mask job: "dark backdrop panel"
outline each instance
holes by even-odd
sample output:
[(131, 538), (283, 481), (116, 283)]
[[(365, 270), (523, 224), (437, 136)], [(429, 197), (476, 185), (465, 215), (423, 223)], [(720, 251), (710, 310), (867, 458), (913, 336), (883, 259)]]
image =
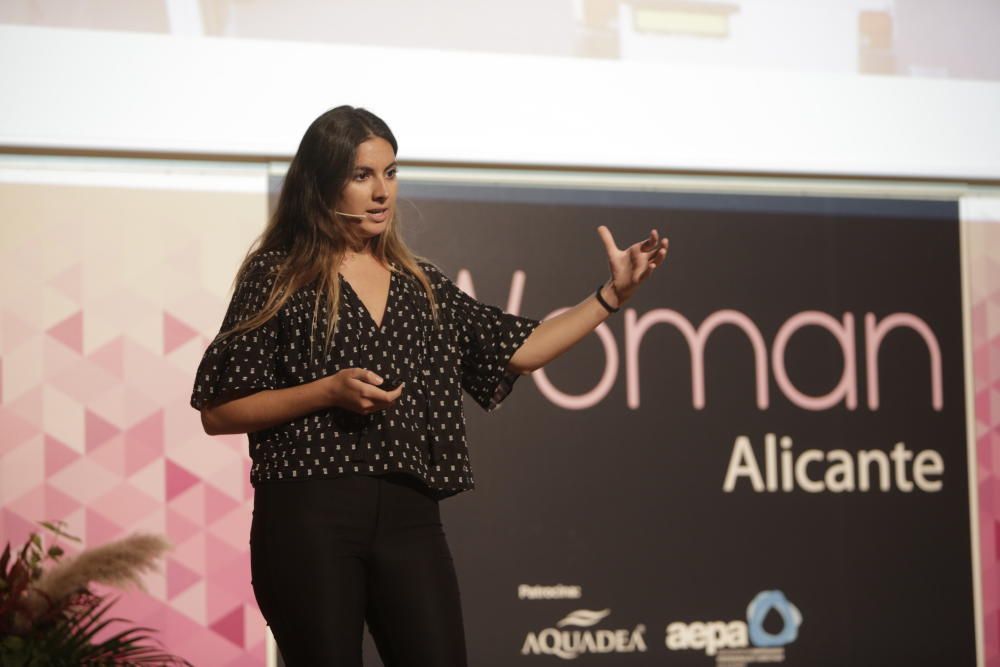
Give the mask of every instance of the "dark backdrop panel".
[[(467, 268), (479, 299), (505, 308), (514, 271), (526, 272), (521, 314), (539, 318), (589, 297), (608, 272), (596, 226), (607, 224), (623, 247), (656, 227), (672, 241), (668, 260), (626, 305), (639, 317), (658, 310), (674, 311), (696, 330), (713, 314), (732, 310), (752, 320), (766, 346), (769, 405), (758, 408), (753, 347), (740, 328), (723, 324), (706, 340), (704, 354), (705, 405), (693, 403), (691, 349), (677, 327), (658, 323), (647, 332), (639, 349), (639, 406), (627, 405), (626, 308), (607, 321), (619, 362), (613, 384), (602, 400), (582, 411), (558, 407), (531, 376), (522, 377), (501, 409), (488, 415), (469, 399), (465, 403), (477, 490), (443, 501), (443, 517), (460, 577), (471, 666), (502, 667), (575, 661), (579, 665), (737, 665), (768, 661), (793, 665), (973, 665), (975, 661), (963, 371), (958, 210), (955, 202), (799, 197), (764, 197), (405, 183), (401, 207), (408, 242), (453, 277)], [(791, 438), (796, 457), (806, 450), (890, 453), (899, 442), (910, 452), (935, 451), (944, 465), (939, 491), (901, 490), (891, 463), (892, 488), (850, 492), (754, 491), (745, 477), (729, 493), (722, 489), (737, 438), (746, 437), (762, 470), (766, 435)], [(770, 362), (775, 336), (787, 320), (809, 310), (854, 319), (856, 405), (805, 410), (782, 393)], [(801, 393), (817, 397), (834, 389), (845, 369), (841, 349), (827, 330), (807, 325), (790, 338), (784, 359), (790, 381)], [(909, 327), (889, 332), (878, 355), (880, 406), (870, 409), (865, 362), (865, 315), (881, 319), (903, 312), (924, 322), (940, 349), (942, 406), (932, 405), (931, 358), (925, 340)], [(597, 385), (609, 360), (597, 336), (592, 335), (544, 369), (549, 381), (564, 394), (585, 394)], [(558, 594), (560, 584), (580, 596), (526, 600), (523, 586)], [(830, 463), (809, 466), (810, 478), (822, 478)], [(366, 665), (380, 664), (366, 636)], [(907, 480), (913, 480), (913, 459), (902, 465)]]
[[(486, 415), (469, 399), (466, 408), (477, 490), (443, 502), (444, 516), (461, 580), (471, 663), (480, 667), (551, 663), (573, 656), (580, 665), (710, 665), (741, 644), (739, 622), (748, 623), (748, 604), (763, 591), (779, 591), (800, 613), (796, 638), (766, 652), (745, 641), (748, 661), (770, 659), (798, 665), (975, 664), (963, 382), (958, 206), (949, 202), (756, 197), (434, 185), (406, 186), (405, 225), (413, 249), (437, 262), (453, 279), (461, 268), (470, 270), (478, 299), (505, 307), (514, 270), (527, 274), (520, 313), (539, 318), (587, 297), (608, 272), (596, 226), (608, 224), (622, 248), (657, 227), (671, 238), (669, 260), (627, 305), (640, 316), (657, 309), (676, 310), (696, 329), (713, 313), (730, 310), (745, 314), (758, 328), (770, 354), (777, 331), (790, 317), (808, 310), (855, 318), (857, 406), (806, 410), (784, 396), (768, 363), (769, 406), (757, 407), (753, 348), (744, 332), (732, 325), (719, 326), (704, 345), (705, 406), (693, 405), (691, 352), (678, 328), (660, 323), (647, 332), (639, 350), (639, 408), (626, 405), (625, 309), (608, 321), (620, 359), (613, 387), (598, 404), (583, 410), (566, 410), (550, 401), (527, 375), (497, 413)], [(881, 450), (888, 454), (899, 441), (912, 453), (934, 449), (945, 463), (939, 491), (878, 490), (846, 492), (754, 492), (745, 478), (728, 494), (722, 488), (736, 438), (746, 435), (762, 468), (768, 433), (793, 439), (792, 452)], [(840, 348), (826, 330), (809, 325), (790, 338), (784, 359), (791, 382), (806, 395), (824, 395), (836, 386), (845, 367)], [(881, 320), (894, 313), (910, 313), (926, 323), (941, 348), (943, 407), (933, 408), (929, 347), (911, 328), (888, 333), (879, 355), (880, 407), (868, 408), (864, 320), (868, 312)], [(583, 394), (598, 384), (608, 358), (593, 334), (544, 370), (552, 384), (567, 394)], [(519, 585), (579, 586), (578, 599), (519, 599)], [(779, 636), (785, 624), (775, 610), (761, 624), (767, 633)], [(589, 620), (556, 625), (578, 610), (602, 612)], [(609, 631), (623, 631), (609, 649), (599, 644)], [(822, 478), (827, 462), (810, 466), (811, 478)], [(673, 625), (674, 648), (667, 647), (667, 626)], [(904, 470), (912, 481), (912, 459)]]

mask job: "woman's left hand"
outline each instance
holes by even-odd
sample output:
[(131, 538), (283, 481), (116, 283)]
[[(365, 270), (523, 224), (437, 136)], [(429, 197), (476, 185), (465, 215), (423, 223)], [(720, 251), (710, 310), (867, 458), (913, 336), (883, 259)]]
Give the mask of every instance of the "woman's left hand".
[(653, 229), (647, 238), (622, 250), (618, 248), (610, 231), (606, 226), (602, 225), (597, 228), (606, 248), (611, 274), (611, 286), (617, 301), (613, 306), (618, 307), (628, 300), (636, 289), (665, 259), (668, 247), (667, 237), (660, 239), (657, 230)]

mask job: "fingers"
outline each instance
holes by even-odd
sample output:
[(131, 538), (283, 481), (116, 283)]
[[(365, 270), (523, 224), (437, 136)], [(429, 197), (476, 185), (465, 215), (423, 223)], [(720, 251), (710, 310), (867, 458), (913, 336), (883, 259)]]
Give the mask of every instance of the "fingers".
[(391, 402), (400, 396), (402, 391), (405, 386), (405, 382), (401, 383), (396, 389), (388, 392), (377, 387), (367, 382), (361, 381), (357, 381), (356, 387), (360, 396), (363, 398), (384, 402)]
[(643, 252), (650, 252), (654, 250), (658, 247), (658, 242), (659, 237), (657, 229), (652, 229), (649, 237), (642, 242), (640, 247)]
[(668, 244), (668, 239), (666, 238), (660, 239), (657, 231), (654, 229), (650, 236), (641, 243), (641, 251), (651, 255), (659, 252), (662, 248), (666, 248)]
[(656, 267), (663, 263), (668, 252), (667, 248), (666, 239), (664, 239), (661, 246), (660, 245), (650, 253), (651, 255), (645, 269), (642, 273), (642, 277), (643, 279), (649, 276)]
[(361, 368), (353, 369), (354, 371), (350, 377), (372, 385), (377, 385), (383, 383), (383, 378), (382, 378), (372, 371)]
[(354, 377), (349, 380), (357, 394), (357, 404), (360, 412), (367, 414), (379, 410), (385, 409), (394, 403), (401, 395), (405, 387), (405, 382), (401, 383), (397, 388), (389, 392), (382, 390), (361, 378)]
[(620, 252), (609, 229), (606, 226), (602, 225), (597, 228), (597, 230), (604, 244), (607, 253), (610, 257), (616, 253)]
[[(654, 268), (659, 265), (662, 264), (666, 257), (668, 250), (668, 241), (664, 238), (657, 243), (650, 251), (644, 253), (646, 256), (647, 266)], [(642, 274), (644, 277), (648, 275), (648, 272), (644, 270)]]
[(405, 386), (405, 382), (403, 382), (395, 389), (389, 392), (376, 388), (372, 388), (368, 389), (371, 393), (368, 397), (378, 402), (386, 403), (385, 404), (384, 408), (399, 398)]
[(634, 261), (633, 281), (640, 282), (648, 278), (652, 271), (664, 261), (668, 251), (668, 240), (665, 238), (656, 243), (650, 251), (640, 251), (641, 255), (645, 255), (645, 262), (640, 261), (637, 257)]

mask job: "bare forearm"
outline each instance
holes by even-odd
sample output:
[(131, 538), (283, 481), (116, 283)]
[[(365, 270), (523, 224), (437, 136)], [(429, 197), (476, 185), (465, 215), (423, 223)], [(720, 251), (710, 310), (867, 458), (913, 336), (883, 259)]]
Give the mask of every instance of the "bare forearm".
[[(545, 365), (569, 349), (592, 331), (611, 314), (600, 304), (593, 293), (577, 305), (539, 324), (510, 359), (506, 370), (517, 373), (527, 373)], [(618, 307), (617, 298), (608, 281), (602, 289), (602, 294), (612, 307)]]
[(206, 433), (212, 435), (243, 433), (262, 430), (329, 406), (329, 400), (325, 395), (318, 381), (286, 388), (274, 390), (265, 390), (212, 407), (202, 408), (202, 423)]

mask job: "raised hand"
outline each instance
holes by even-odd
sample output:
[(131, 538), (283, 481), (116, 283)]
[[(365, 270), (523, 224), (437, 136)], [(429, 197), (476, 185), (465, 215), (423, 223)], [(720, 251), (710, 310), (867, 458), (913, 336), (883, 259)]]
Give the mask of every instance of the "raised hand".
[(660, 240), (658, 231), (654, 228), (647, 238), (630, 246), (623, 250), (618, 248), (610, 231), (606, 226), (600, 225), (597, 230), (605, 246), (611, 274), (611, 287), (618, 303), (611, 303), (617, 307), (629, 299), (638, 286), (651, 275), (655, 268), (665, 261), (669, 240), (665, 237)]

